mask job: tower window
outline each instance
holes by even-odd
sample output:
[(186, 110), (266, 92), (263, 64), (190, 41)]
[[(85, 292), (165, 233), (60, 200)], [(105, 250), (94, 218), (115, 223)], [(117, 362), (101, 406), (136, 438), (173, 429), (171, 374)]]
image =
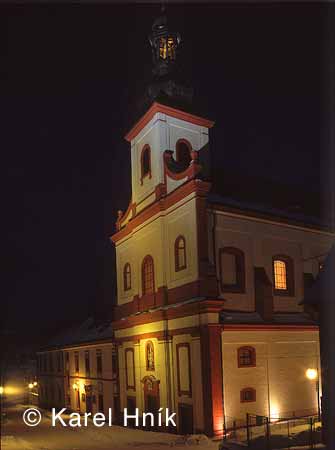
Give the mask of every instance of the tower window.
[(294, 295), (294, 283), (293, 262), (291, 258), (287, 256), (275, 256), (273, 259), (273, 271), (274, 287), (274, 291), (275, 295)]
[(182, 236), (178, 236), (175, 242), (175, 270), (176, 272), (182, 270), (186, 268), (186, 245), (185, 238)]
[(148, 175), (150, 179), (151, 177), (151, 150), (149, 146), (150, 145), (145, 145), (142, 150), (141, 155), (141, 183), (143, 183), (143, 178), (147, 177)]
[(123, 276), (124, 287), (124, 291), (130, 290), (131, 288), (131, 268), (129, 263), (126, 263), (124, 267)]
[(179, 164), (186, 168), (190, 165), (191, 159), (191, 152), (192, 148), (190, 143), (187, 141), (183, 139), (179, 139), (176, 144), (176, 159)]
[(253, 388), (245, 388), (241, 390), (240, 395), (240, 399), (241, 403), (248, 402), (255, 402), (256, 400), (256, 390)]
[(238, 352), (238, 367), (255, 367), (256, 365), (256, 351), (254, 347), (245, 346), (239, 348), (237, 354)]
[(142, 265), (142, 287), (143, 295), (147, 294), (151, 294), (154, 293), (154, 265), (153, 258), (149, 255), (147, 255), (144, 259)]
[(222, 291), (227, 292), (245, 292), (245, 262), (244, 253), (240, 250), (236, 248), (230, 247), (225, 247), (219, 250), (219, 261), (220, 271), (221, 287)]

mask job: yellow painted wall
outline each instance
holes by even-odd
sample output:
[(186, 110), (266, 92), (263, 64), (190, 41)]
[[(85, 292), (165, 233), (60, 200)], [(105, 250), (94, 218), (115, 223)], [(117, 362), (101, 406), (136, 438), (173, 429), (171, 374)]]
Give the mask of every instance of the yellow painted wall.
[[(285, 417), (285, 413), (296, 411), (297, 415), (305, 410), (317, 409), (316, 383), (308, 380), (305, 373), (308, 368), (319, 368), (319, 351), (318, 332), (312, 331), (223, 331), (222, 336), (223, 379), (224, 391), (225, 413), (229, 420), (236, 419), (244, 420), (247, 413), (278, 417)], [(256, 367), (247, 367), (239, 368), (237, 361), (237, 349), (243, 345), (252, 346), (256, 349)], [(240, 390), (247, 387), (256, 388), (256, 402), (240, 403)]]
[[(117, 244), (116, 249), (118, 304), (123, 304), (132, 300), (134, 295), (142, 296), (141, 268), (144, 257), (149, 254), (153, 257), (155, 270), (155, 284), (156, 290), (163, 285), (172, 288), (194, 281), (198, 276), (195, 198), (191, 195), (176, 206), (172, 207), (161, 215), (151, 219), (139, 227), (128, 237)], [(175, 260), (174, 245), (176, 238), (180, 235), (184, 235), (186, 242), (186, 252), (187, 268), (178, 272), (175, 271)], [(132, 289), (124, 292), (123, 277), (123, 268), (128, 261), (131, 266)]]
[[(274, 311), (296, 312), (302, 311), (303, 307), (297, 304), (303, 299), (303, 272), (313, 273), (315, 277), (318, 272), (318, 260), (323, 260), (325, 256), (314, 259), (309, 259), (328, 252), (334, 241), (334, 234), (320, 232), (293, 227), (285, 224), (277, 224), (251, 218), (238, 216), (217, 211), (216, 243), (217, 263), (219, 259), (219, 248), (227, 246), (237, 247), (245, 253), (246, 293), (232, 293), (226, 292), (222, 295), (226, 301), (225, 308), (247, 311), (253, 311), (255, 307), (254, 282), (254, 267), (264, 267), (269, 278), (272, 283), (272, 257), (277, 254), (284, 254), (289, 256), (294, 260), (295, 292), (294, 297), (274, 296)], [(217, 275), (220, 277), (219, 264), (217, 264)], [(211, 245), (209, 248), (212, 261), (213, 259), (212, 250)]]

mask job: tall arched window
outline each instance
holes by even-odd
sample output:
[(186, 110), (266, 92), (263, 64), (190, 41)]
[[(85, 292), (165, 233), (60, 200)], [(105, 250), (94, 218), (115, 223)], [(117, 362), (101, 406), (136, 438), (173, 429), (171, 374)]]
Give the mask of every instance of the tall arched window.
[(147, 294), (151, 294), (154, 293), (154, 263), (153, 258), (149, 255), (147, 255), (144, 259), (142, 263), (142, 289), (143, 295)]
[(146, 343), (146, 370), (149, 371), (154, 371), (155, 369), (154, 347), (154, 346), (151, 340)]
[(225, 247), (220, 249), (219, 250), (219, 261), (220, 273), (221, 287), (222, 291), (227, 292), (245, 292), (245, 260), (243, 251), (236, 248), (230, 247)]
[(124, 267), (123, 276), (124, 287), (124, 291), (130, 290), (131, 288), (131, 268), (129, 263), (126, 263)]
[(243, 346), (243, 347), (238, 348), (237, 352), (238, 362), (238, 367), (255, 367), (256, 365), (256, 351), (254, 347), (247, 346)]
[(190, 165), (191, 159), (191, 151), (192, 149), (191, 145), (187, 140), (183, 139), (179, 139), (176, 144), (176, 158), (177, 162), (181, 164), (185, 169)]
[(287, 295), (294, 296), (294, 273), (293, 260), (289, 256), (283, 255), (278, 255), (273, 257), (273, 277), (274, 295)]
[(151, 177), (151, 150), (149, 145), (145, 145), (142, 150), (141, 155), (141, 183), (143, 183), (143, 178), (147, 177), (148, 175), (150, 179)]
[(179, 235), (175, 241), (175, 270), (176, 272), (182, 270), (186, 268), (186, 242), (184, 237)]

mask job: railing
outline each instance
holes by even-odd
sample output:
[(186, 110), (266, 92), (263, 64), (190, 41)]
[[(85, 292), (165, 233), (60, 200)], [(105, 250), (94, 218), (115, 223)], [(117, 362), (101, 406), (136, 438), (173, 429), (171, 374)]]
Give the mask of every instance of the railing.
[(271, 418), (251, 414), (247, 414), (245, 420), (241, 419), (235, 419), (231, 417), (225, 417), (225, 439), (237, 442), (256, 450), (288, 449), (292, 447), (301, 446), (305, 445), (312, 449), (316, 444), (321, 442), (321, 423), (315, 410), (302, 410), (300, 411), (288, 412), (280, 418)]

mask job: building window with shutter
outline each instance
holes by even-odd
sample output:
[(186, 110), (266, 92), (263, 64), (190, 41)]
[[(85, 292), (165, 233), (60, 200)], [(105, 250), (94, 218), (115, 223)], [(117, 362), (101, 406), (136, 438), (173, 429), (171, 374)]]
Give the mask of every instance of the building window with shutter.
[(102, 352), (99, 348), (96, 352), (97, 364), (97, 377), (101, 378), (102, 376)]
[(75, 367), (75, 373), (78, 374), (79, 372), (79, 353), (77, 352), (74, 353)]
[(126, 263), (124, 267), (123, 275), (124, 287), (124, 291), (127, 291), (131, 289), (131, 268), (129, 263)]
[(256, 351), (254, 347), (246, 346), (244, 346), (239, 348), (237, 352), (238, 360), (238, 367), (255, 367), (256, 365)]
[(241, 390), (240, 395), (240, 399), (241, 403), (250, 402), (255, 402), (256, 400), (256, 390), (253, 388), (248, 387)]
[(143, 295), (149, 294), (153, 294), (155, 289), (154, 284), (154, 265), (153, 258), (149, 255), (147, 255), (144, 259), (142, 263), (142, 291)]
[(219, 266), (220, 272), (221, 290), (224, 292), (234, 292), (241, 293), (245, 292), (245, 260), (243, 251), (236, 248), (230, 247), (225, 247), (220, 249), (219, 250)]
[(89, 350), (86, 350), (85, 353), (85, 369), (86, 377), (89, 377), (90, 375), (90, 357)]
[(273, 281), (274, 295), (283, 295), (294, 296), (294, 272), (293, 259), (285, 255), (278, 255), (273, 257)]
[(175, 241), (175, 271), (177, 272), (182, 270), (186, 268), (186, 242), (184, 237), (179, 235)]

